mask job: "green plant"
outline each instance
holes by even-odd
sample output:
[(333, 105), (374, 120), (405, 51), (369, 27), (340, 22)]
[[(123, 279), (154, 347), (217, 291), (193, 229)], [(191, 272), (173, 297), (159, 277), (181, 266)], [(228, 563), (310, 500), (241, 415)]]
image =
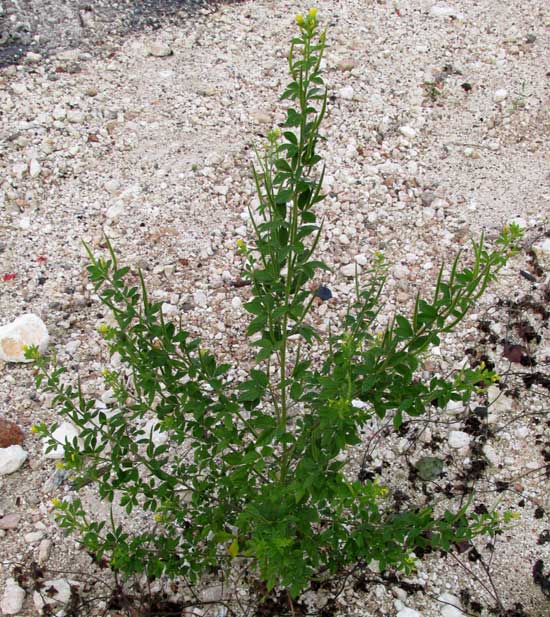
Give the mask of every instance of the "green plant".
[[(385, 486), (349, 479), (341, 453), (361, 443), (360, 430), (371, 417), (392, 415), (397, 428), (405, 415), (420, 416), (428, 406), (443, 407), (451, 400), (466, 400), (482, 382), (490, 382), (491, 373), (484, 369), (464, 370), (448, 381), (436, 377), (426, 384), (416, 377), (420, 357), (458, 324), (502, 266), (519, 232), (514, 226), (505, 229), (492, 252), (482, 242), (474, 243), (470, 266), (460, 267), (458, 256), (446, 273), (442, 266), (432, 299), (417, 299), (411, 318), (397, 314), (379, 336), (375, 330), (386, 270), (383, 256), (377, 256), (363, 283), (356, 281), (356, 293), (340, 330), (323, 341), (308, 319), (317, 293), (309, 288), (316, 271), (330, 269), (314, 256), (323, 230), (314, 208), (322, 199), (323, 169), (317, 147), (328, 98), (320, 70), (326, 35), (319, 33), (315, 10), (297, 18), (299, 35), (292, 40), (288, 61), (291, 80), (281, 97), (289, 102), (282, 133), (273, 130), (253, 172), (261, 205), (253, 215), (255, 243), (238, 242), (246, 264), (244, 276), (251, 282), (251, 299), (244, 307), (253, 317), (246, 331), (257, 354), (248, 379), (235, 385), (228, 378), (229, 365), (220, 363), (179, 325), (164, 320), (160, 303), (150, 301), (141, 273), (139, 285), (131, 286), (129, 267), (120, 267), (110, 243), (108, 259), (90, 256), (89, 274), (103, 304), (111, 310), (115, 325), (101, 327), (111, 352), (119, 354), (125, 369), (104, 372), (106, 384), (113, 390), (118, 404), (109, 413), (95, 408), (78, 387), (65, 384), (64, 369), (29, 349), (38, 369), (37, 382), (54, 395), (62, 416), (80, 428), (80, 440), (65, 444), (65, 467), (71, 471), (75, 487), (94, 482), (102, 499), (117, 501), (130, 514), (135, 508), (151, 514), (151, 526), (131, 536), (120, 521), (97, 521), (85, 511), (79, 499), (56, 501), (61, 526), (79, 533), (82, 542), (98, 559), (107, 555), (113, 568), (127, 574), (145, 571), (149, 576), (184, 574), (197, 581), (205, 571), (238, 560), (248, 561), (269, 589), (281, 585), (295, 597), (311, 582), (359, 561), (377, 560), (382, 568), (413, 569), (413, 550), (449, 549), (453, 543), (497, 527), (497, 516), (469, 514), (466, 506), (436, 515), (429, 509), (394, 513)], [(55, 448), (54, 425), (36, 428)], [(323, 349), (324, 362), (316, 366), (309, 358), (313, 348)], [(158, 443), (157, 431), (163, 431), (169, 442)], [(151, 417), (153, 427), (142, 426)]]

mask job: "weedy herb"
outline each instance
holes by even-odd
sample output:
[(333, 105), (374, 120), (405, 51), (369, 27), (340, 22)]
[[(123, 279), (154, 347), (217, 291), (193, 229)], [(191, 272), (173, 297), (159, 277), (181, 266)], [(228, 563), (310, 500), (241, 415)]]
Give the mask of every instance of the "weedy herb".
[[(417, 299), (412, 316), (396, 315), (380, 336), (373, 332), (386, 275), (385, 259), (378, 254), (364, 280), (356, 281), (356, 293), (339, 331), (324, 341), (307, 318), (316, 297), (328, 298), (330, 290), (309, 288), (316, 272), (330, 268), (314, 256), (323, 230), (314, 207), (323, 200), (324, 167), (317, 148), (328, 99), (320, 68), (325, 46), (325, 32), (319, 32), (315, 9), (296, 18), (299, 33), (291, 42), (288, 63), (291, 80), (281, 98), (290, 102), (282, 131), (272, 131), (253, 171), (261, 204), (253, 216), (255, 240), (250, 246), (239, 240), (252, 298), (244, 307), (252, 316), (247, 333), (256, 352), (256, 366), (238, 386), (226, 379), (229, 368), (179, 326), (164, 320), (160, 303), (151, 301), (142, 278), (139, 287), (127, 285), (128, 267), (121, 267), (110, 244), (108, 258), (90, 257), (89, 274), (102, 303), (111, 310), (116, 326), (101, 328), (111, 353), (119, 353), (125, 369), (104, 371), (106, 384), (115, 392), (116, 408), (98, 411), (79, 387), (65, 384), (64, 369), (29, 349), (38, 369), (38, 384), (54, 394), (60, 415), (80, 428), (80, 442), (65, 443), (65, 466), (73, 474), (75, 487), (94, 482), (102, 499), (118, 502), (130, 514), (136, 508), (151, 514), (151, 525), (141, 533), (129, 535), (122, 521), (96, 521), (77, 499), (56, 501), (61, 526), (80, 535), (81, 542), (99, 559), (107, 555), (113, 568), (127, 574), (145, 572), (152, 577), (185, 575), (196, 581), (211, 567), (230, 566), (232, 560), (246, 561), (270, 589), (279, 585), (295, 597), (312, 581), (335, 573), (348, 564), (377, 560), (382, 568), (414, 569), (414, 551), (447, 550), (454, 544), (498, 527), (497, 515), (469, 513), (466, 506), (436, 517), (431, 509), (394, 513), (387, 489), (373, 481), (359, 482), (348, 478), (340, 454), (361, 443), (360, 430), (370, 418), (391, 415), (397, 429), (405, 416), (421, 416), (428, 406), (444, 407), (450, 400), (467, 400), (480, 383), (491, 383), (491, 373), (482, 367), (460, 372), (449, 381), (437, 377), (426, 383), (416, 379), (419, 358), (460, 322), (504, 264), (520, 233), (516, 226), (506, 227), (492, 252), (482, 241), (474, 242), (469, 266), (461, 267), (458, 256), (447, 271), (442, 267), (431, 299)], [(36, 427), (53, 449), (55, 425)], [(313, 365), (310, 351), (319, 346), (325, 350), (323, 366)], [(142, 428), (148, 418), (154, 418), (153, 428)], [(169, 439), (159, 444), (159, 430)]]

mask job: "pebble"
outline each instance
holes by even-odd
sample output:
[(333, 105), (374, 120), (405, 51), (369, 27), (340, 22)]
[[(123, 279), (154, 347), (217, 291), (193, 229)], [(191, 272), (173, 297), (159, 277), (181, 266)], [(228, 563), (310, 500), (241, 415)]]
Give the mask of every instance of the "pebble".
[(7, 362), (31, 362), (25, 358), (24, 346), (29, 346), (36, 345), (41, 353), (45, 352), (48, 346), (49, 338), (47, 329), (43, 321), (35, 314), (29, 313), (22, 315), (7, 325), (0, 327), (0, 360)]
[(6, 581), (5, 591), (0, 601), (0, 608), (3, 615), (16, 615), (22, 608), (25, 597), (25, 591), (17, 583), (13, 578), (8, 578)]
[(148, 45), (147, 50), (147, 55), (155, 57), (165, 57), (173, 55), (174, 52), (170, 46), (161, 42), (153, 42)]
[(208, 300), (206, 295), (204, 291), (200, 290), (197, 290), (193, 295), (193, 300), (196, 306), (201, 307), (206, 307), (208, 303)]
[(446, 5), (435, 5), (431, 7), (430, 14), (435, 17), (449, 17), (460, 20), (464, 20), (465, 16), (453, 7)]
[(15, 529), (17, 528), (21, 519), (21, 515), (14, 513), (10, 513), (0, 518), (0, 530), (4, 530)]
[(448, 435), (448, 442), (450, 447), (455, 449), (459, 449), (463, 448), (468, 447), (471, 441), (472, 437), (468, 434), (462, 431), (450, 431)]
[(340, 71), (344, 72), (351, 71), (357, 66), (357, 61), (352, 58), (346, 58), (341, 60), (336, 64), (336, 68)]
[(43, 57), (39, 54), (34, 52), (28, 52), (26, 56), (25, 57), (25, 63), (28, 64), (37, 64), (41, 62)]
[(272, 123), (272, 119), (271, 115), (267, 112), (260, 110), (251, 112), (250, 116), (253, 122), (259, 124), (265, 124), (269, 125)]
[(77, 110), (69, 110), (66, 114), (66, 118), (68, 122), (74, 124), (78, 124), (83, 123), (85, 119), (85, 115), (83, 111)]
[(240, 310), (242, 306), (242, 301), (240, 297), (237, 296), (232, 299), (231, 303), (234, 310)]
[(487, 459), (492, 465), (496, 466), (500, 464), (500, 458), (494, 448), (487, 444), (483, 446), (483, 452)]
[(550, 269), (550, 236), (536, 242), (531, 247), (537, 258), (541, 266), (545, 269)]
[(43, 539), (40, 543), (38, 551), (38, 560), (39, 564), (44, 565), (48, 560), (50, 556), (52, 544), (51, 540)]
[(6, 448), (0, 448), (0, 475), (7, 475), (16, 471), (21, 467), (28, 457), (28, 453), (19, 445), (14, 445)]
[(402, 135), (408, 139), (413, 139), (416, 137), (417, 133), (415, 129), (409, 126), (401, 126), (400, 128), (399, 126), (399, 131)]
[(35, 178), (39, 176), (42, 169), (41, 165), (40, 164), (36, 159), (32, 159), (29, 166), (29, 174), (31, 178)]
[(498, 103), (503, 101), (507, 98), (508, 94), (507, 90), (505, 89), (499, 89), (494, 92), (493, 97), (494, 102)]
[(341, 271), (343, 275), (349, 278), (354, 278), (356, 274), (360, 274), (362, 269), (360, 265), (357, 263), (351, 263), (346, 265), (341, 268)]
[(354, 90), (352, 86), (346, 86), (341, 89), (340, 88), (339, 94), (341, 98), (348, 100), (352, 100), (354, 97)]
[(27, 543), (32, 544), (33, 544), (42, 540), (44, 535), (45, 534), (41, 531), (33, 531), (35, 532), (31, 532), (24, 534), (24, 539)]

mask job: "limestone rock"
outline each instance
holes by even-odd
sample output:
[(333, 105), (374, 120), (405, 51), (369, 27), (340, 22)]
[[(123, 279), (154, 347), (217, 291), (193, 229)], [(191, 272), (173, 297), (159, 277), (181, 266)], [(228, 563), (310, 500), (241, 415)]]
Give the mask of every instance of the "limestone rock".
[(18, 470), (23, 464), (29, 455), (20, 445), (14, 445), (6, 448), (0, 448), (0, 475), (5, 475), (10, 474)]
[(0, 327), (0, 360), (7, 362), (30, 362), (25, 358), (23, 347), (28, 346), (37, 345), (41, 354), (47, 349), (49, 338), (48, 332), (44, 323), (37, 315), (30, 313), (19, 316), (11, 323), (4, 326)]
[(65, 443), (73, 443), (73, 440), (79, 436), (80, 431), (72, 424), (68, 422), (64, 422), (52, 433), (52, 437), (59, 445), (52, 450), (46, 452), (49, 442), (49, 441), (46, 437), (43, 441), (43, 449), (45, 458), (52, 459), (62, 459), (64, 455), (64, 447)]
[(33, 595), (33, 599), (36, 610), (43, 615), (45, 605), (47, 605), (55, 611), (68, 603), (71, 597), (71, 587), (74, 586), (78, 587), (79, 583), (68, 579), (52, 579), (45, 582), (41, 592), (35, 591)]

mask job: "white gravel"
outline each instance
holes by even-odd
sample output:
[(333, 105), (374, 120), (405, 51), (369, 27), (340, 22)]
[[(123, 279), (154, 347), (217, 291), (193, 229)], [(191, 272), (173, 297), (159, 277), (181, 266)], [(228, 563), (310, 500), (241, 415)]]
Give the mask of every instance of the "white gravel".
[[(162, 300), (166, 317), (179, 317), (224, 359), (238, 359), (245, 369), (250, 358), (244, 335), (246, 323), (241, 307), (250, 290), (229, 285), (240, 278), (242, 263), (235, 241), (250, 234), (251, 224), (241, 215), (254, 200), (254, 184), (248, 170), (254, 144), (285, 116), (277, 98), (286, 82), (285, 54), (292, 31), (292, 16), (308, 7), (294, 0), (253, 0), (150, 32), (120, 38), (107, 36), (97, 53), (76, 48), (0, 70), (0, 327), (29, 312), (38, 315), (46, 325), (52, 347), (73, 378), (79, 373), (83, 389), (106, 408), (100, 372), (110, 362), (96, 327), (108, 319), (87, 279), (84, 240), (95, 253), (104, 250), (104, 233), (111, 237), (121, 260), (143, 270), (153, 297)], [(328, 199), (319, 206), (326, 222), (319, 252), (335, 269), (317, 281), (331, 288), (333, 299), (318, 306), (313, 319), (321, 332), (346, 310), (356, 270), (367, 269), (376, 251), (382, 250), (393, 264), (381, 327), (395, 309), (411, 311), (417, 289), (431, 289), (440, 264), (484, 230), (491, 242), (505, 222), (520, 216), (543, 261), (548, 252), (548, 169), (550, 113), (548, 102), (548, 9), (544, 1), (475, 0), (447, 3), (413, 0), (372, 3), (364, 0), (318, 0), (319, 16), (329, 26), (326, 76), (332, 97), (324, 128)], [(475, 500), (519, 510), (521, 521), (498, 539), (491, 563), (493, 581), (506, 607), (520, 601), (531, 617), (547, 615), (548, 601), (533, 582), (532, 569), (537, 558), (550, 565), (550, 543), (536, 544), (550, 512), (541, 446), (550, 438), (542, 415), (548, 412), (547, 393), (537, 386), (504, 395), (495, 385), (489, 395), (490, 455), (492, 467)], [(0, 363), (0, 414), (23, 428), (28, 459), (18, 471), (0, 477), (0, 594), (15, 565), (39, 558), (49, 569), (95, 571), (95, 566), (54, 523), (50, 499), (70, 489), (29, 429), (34, 422), (59, 420), (43, 395), (36, 391), (30, 366)], [(457, 484), (481, 443), (463, 425), (469, 412), (459, 405), (446, 410), (442, 425), (413, 425), (407, 434), (380, 440), (381, 426), (374, 423), (365, 430), (365, 447), (348, 454), (354, 471), (368, 448), (372, 468), (399, 460), (381, 479), (391, 487), (410, 491), (408, 466), (425, 454), (442, 457), (446, 468), (438, 485)], [(453, 559), (431, 555), (408, 580), (425, 590), (397, 599), (380, 584), (363, 593), (349, 585), (337, 601), (341, 615), (444, 615), (437, 597), (467, 589), (486, 606), (489, 596)], [(517, 273), (530, 267), (527, 251), (514, 258), (471, 319), (423, 364), (425, 378), (463, 366), (467, 346), (480, 347), (477, 320), (492, 317), (501, 337), (510, 336), (502, 302), (544, 289), (549, 271), (529, 281)], [(542, 339), (530, 348), (542, 372), (549, 354), (548, 332), (540, 317), (528, 313)], [(510, 366), (499, 351), (491, 356), (503, 374)], [(19, 615), (35, 614), (31, 593)], [(495, 481), (507, 481), (512, 490), (496, 494)], [(463, 559), (484, 581), (482, 568)], [(462, 446), (446, 442), (460, 433)], [(25, 535), (42, 533), (29, 544)]]

